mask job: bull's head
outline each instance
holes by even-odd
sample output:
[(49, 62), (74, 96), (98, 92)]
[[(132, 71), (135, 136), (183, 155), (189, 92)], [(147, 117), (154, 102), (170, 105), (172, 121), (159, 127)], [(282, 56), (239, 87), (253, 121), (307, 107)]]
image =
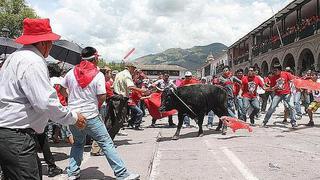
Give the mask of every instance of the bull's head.
[(174, 96), (173, 92), (176, 91), (172, 88), (167, 87), (167, 89), (166, 87), (162, 93), (161, 98), (161, 105), (159, 109), (160, 112), (170, 111), (170, 110), (174, 109), (173, 105), (174, 103), (173, 98), (174, 100)]

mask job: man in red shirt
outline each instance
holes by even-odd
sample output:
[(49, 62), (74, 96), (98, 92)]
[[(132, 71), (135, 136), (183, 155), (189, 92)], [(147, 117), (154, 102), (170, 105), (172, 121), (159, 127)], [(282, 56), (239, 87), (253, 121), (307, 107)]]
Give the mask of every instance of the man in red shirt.
[(289, 111), (291, 122), (292, 127), (297, 127), (296, 120), (296, 112), (294, 106), (294, 99), (291, 93), (290, 85), (290, 81), (295, 78), (294, 77), (291, 73), (280, 70), (282, 69), (280, 64), (275, 64), (273, 68), (273, 72), (274, 74), (270, 79), (270, 86), (271, 90), (275, 93), (270, 106), (265, 116), (262, 127), (266, 127), (268, 121), (278, 105), (281, 100), (283, 100), (286, 104), (289, 110)]
[(257, 88), (259, 85), (262, 89), (264, 87), (263, 83), (258, 76), (256, 76), (255, 72), (254, 67), (250, 67), (247, 76), (243, 76), (241, 80), (242, 82), (242, 93), (243, 101), (242, 118), (245, 122), (247, 118), (246, 115), (248, 110), (250, 106), (254, 109), (253, 110), (250, 115), (249, 118), (250, 118), (250, 122), (252, 125), (256, 122), (254, 122), (254, 118), (258, 113), (260, 110), (258, 97), (257, 99)]
[[(185, 74), (185, 79), (181, 82), (180, 87), (183, 86), (195, 84), (199, 84), (200, 83), (197, 79), (193, 77), (192, 73), (190, 71), (186, 71)], [(191, 127), (190, 124), (190, 119), (188, 115), (186, 113), (184, 116), (184, 122), (183, 127)]]
[(194, 84), (198, 84), (200, 83), (199, 80), (198, 80), (191, 75), (193, 74), (189, 71), (188, 70), (185, 74), (185, 79), (181, 82), (180, 86), (182, 86)]

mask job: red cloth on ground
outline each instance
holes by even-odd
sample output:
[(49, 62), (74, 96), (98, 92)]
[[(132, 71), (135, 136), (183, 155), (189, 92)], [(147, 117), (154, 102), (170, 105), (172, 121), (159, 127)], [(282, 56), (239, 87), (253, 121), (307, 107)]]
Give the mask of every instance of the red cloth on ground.
[(294, 79), (293, 82), (296, 88), (302, 89), (306, 89), (312, 91), (320, 91), (320, 83), (309, 80), (298, 79)]
[(257, 88), (258, 86), (263, 87), (263, 84), (259, 77), (256, 76), (252, 77), (247, 76), (243, 76), (242, 80), (241, 78), (242, 84), (242, 88), (243, 94), (242, 92), (242, 97), (249, 98), (253, 98), (257, 97)]
[(239, 120), (236, 118), (226, 116), (222, 116), (221, 119), (225, 125), (229, 126), (232, 130), (234, 132), (239, 129), (246, 129), (250, 132), (252, 132), (253, 131), (251, 127), (246, 123), (240, 120)]
[(155, 119), (161, 119), (161, 118), (169, 116), (174, 114), (178, 111), (174, 110), (168, 111), (161, 113), (160, 114), (159, 109), (161, 105), (161, 93), (157, 93), (159, 92), (155, 93), (152, 93), (150, 98), (146, 99), (144, 99), (145, 104), (151, 116)]
[(99, 71), (96, 66), (92, 63), (88, 61), (81, 61), (81, 63), (75, 67), (74, 72), (75, 77), (77, 81), (81, 88), (85, 88), (86, 86), (90, 84), (90, 83), (99, 72)]
[(276, 86), (278, 88), (275, 91), (275, 95), (281, 95), (290, 94), (291, 92), (289, 80), (290, 81), (295, 78), (294, 77), (292, 74), (287, 72), (281, 71), (280, 75), (275, 75), (270, 78), (271, 86), (272, 87)]

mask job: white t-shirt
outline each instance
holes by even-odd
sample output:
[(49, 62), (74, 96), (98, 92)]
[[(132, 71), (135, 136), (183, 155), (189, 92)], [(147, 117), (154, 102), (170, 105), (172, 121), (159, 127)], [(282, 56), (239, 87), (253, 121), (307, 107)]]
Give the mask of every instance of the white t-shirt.
[[(313, 96), (314, 100), (314, 101), (319, 102), (320, 102), (320, 91), (312, 91)], [(320, 83), (320, 81), (318, 78), (317, 83)]]
[(53, 88), (56, 84), (59, 84), (60, 86), (62, 79), (63, 81), (63, 77), (51, 77), (50, 80), (50, 82)]
[(90, 119), (95, 117), (99, 115), (98, 106), (98, 100), (97, 95), (106, 94), (105, 82), (105, 78), (103, 74), (99, 72), (90, 83), (89, 85), (84, 88), (81, 88), (78, 83), (75, 77), (74, 73), (74, 69), (68, 72), (65, 77), (62, 81), (61, 84), (63, 87), (67, 88), (69, 92), (68, 101), (68, 106), (72, 110), (82, 113), (87, 119)]

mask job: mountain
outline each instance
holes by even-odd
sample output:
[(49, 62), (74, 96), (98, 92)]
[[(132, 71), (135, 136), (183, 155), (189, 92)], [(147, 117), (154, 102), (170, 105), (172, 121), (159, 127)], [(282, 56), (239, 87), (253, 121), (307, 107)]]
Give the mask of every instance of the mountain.
[(225, 50), (227, 49), (227, 46), (221, 43), (213, 43), (206, 46), (195, 46), (189, 49), (174, 48), (168, 49), (163, 52), (160, 53), (147, 55), (136, 59), (134, 61), (139, 64), (151, 64), (155, 65), (162, 64), (174, 65), (178, 65), (191, 70), (195, 70), (200, 67), (205, 63), (207, 57), (211, 52), (214, 57), (215, 57), (219, 54), (220, 54)]

